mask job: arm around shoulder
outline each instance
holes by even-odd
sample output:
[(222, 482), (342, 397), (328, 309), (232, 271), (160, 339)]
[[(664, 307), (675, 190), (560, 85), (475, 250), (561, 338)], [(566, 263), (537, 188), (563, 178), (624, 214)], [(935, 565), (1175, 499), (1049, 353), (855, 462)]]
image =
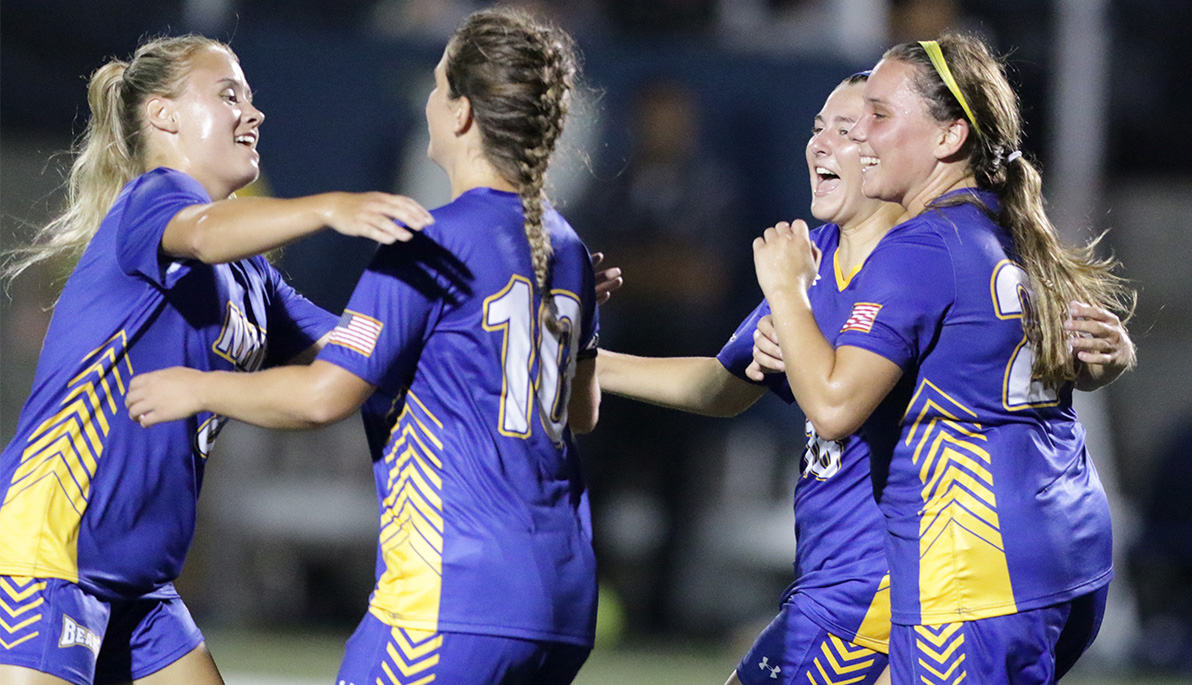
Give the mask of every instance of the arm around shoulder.
[(598, 423), (601, 398), (601, 388), (596, 379), (596, 358), (588, 358), (577, 361), (568, 408), (568, 424), (574, 434), (583, 434), (591, 432)]

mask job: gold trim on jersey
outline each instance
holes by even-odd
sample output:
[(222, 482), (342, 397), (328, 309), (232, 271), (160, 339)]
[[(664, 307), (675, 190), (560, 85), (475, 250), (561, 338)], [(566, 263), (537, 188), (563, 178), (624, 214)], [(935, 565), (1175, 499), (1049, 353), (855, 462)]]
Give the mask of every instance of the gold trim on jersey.
[[(867, 669), (874, 665), (876, 652), (871, 649), (847, 642), (834, 635), (828, 634), (828, 638), (820, 643), (820, 652), (813, 660), (814, 671), (809, 668), (806, 674), (808, 681), (815, 685), (847, 685), (865, 680), (868, 675)], [(817, 672), (820, 678), (815, 678)]]
[(394, 626), (391, 631), (391, 640), (385, 647), (386, 656), (382, 658), (381, 666), (385, 676), (376, 678), (375, 685), (425, 685), (436, 680), (436, 675), (431, 669), (439, 663), (443, 638), (440, 633), (420, 630), (408, 630)]
[(937, 626), (915, 625), (917, 663), (936, 679), (930, 680), (925, 673), (920, 675), (923, 685), (956, 685), (964, 680), (967, 675), (964, 665), (966, 654), (962, 648), (964, 644), (964, 634), (959, 631), (962, 623), (950, 623)]
[(35, 638), (41, 633), (35, 627), (43, 617), (43, 613), (30, 613), (42, 606), (45, 602), (42, 592), (46, 586), (46, 582), (35, 578), (15, 576), (0, 576), (0, 647), (10, 649)]
[(856, 631), (853, 643), (885, 654), (889, 653), (889, 644), (891, 620), (890, 587), (889, 573), (886, 573), (882, 578), (861, 624)]
[(0, 574), (61, 578), (73, 582), (78, 582), (77, 546), (80, 523), (88, 504), (92, 479), (98, 466), (113, 419), (123, 407), (122, 397), (126, 392), (126, 381), (134, 373), (127, 355), (127, 336), (123, 329), (80, 361), (81, 372), (69, 381), (60, 410), (33, 430), (0, 507), (0, 530), (7, 531), (0, 538)]
[(444, 426), (413, 393), (407, 393), (405, 406), (390, 434), (392, 447), (384, 457), (389, 472), (381, 510), (379, 543), (385, 568), (379, 580), (370, 605), (373, 614), (389, 626), (432, 631), (437, 630), (442, 588), (443, 513), (442, 492), (443, 443), (436, 434)]
[(960, 417), (976, 418), (976, 414), (924, 378), (911, 401), (906, 415), (915, 416), (905, 444), (915, 447), (911, 458), (918, 467), (923, 487), (921, 491), (919, 573), (920, 612), (922, 623), (935, 624), (997, 616), (1015, 611), (1015, 602), (1002, 540), (991, 469), (991, 454), (982, 446), (987, 440), (980, 424)]

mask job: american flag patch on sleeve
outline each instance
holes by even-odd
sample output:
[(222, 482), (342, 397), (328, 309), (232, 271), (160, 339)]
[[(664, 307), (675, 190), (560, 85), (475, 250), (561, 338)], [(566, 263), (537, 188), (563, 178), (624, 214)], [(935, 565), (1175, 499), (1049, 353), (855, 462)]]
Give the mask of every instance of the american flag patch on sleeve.
[(332, 331), (328, 343), (342, 345), (367, 357), (371, 355), (383, 326), (381, 321), (356, 312), (345, 310), (337, 325)]
[(851, 331), (856, 331), (866, 333), (870, 332), (876, 317), (883, 305), (872, 303), (859, 302), (854, 304), (851, 315), (843, 326), (840, 332)]

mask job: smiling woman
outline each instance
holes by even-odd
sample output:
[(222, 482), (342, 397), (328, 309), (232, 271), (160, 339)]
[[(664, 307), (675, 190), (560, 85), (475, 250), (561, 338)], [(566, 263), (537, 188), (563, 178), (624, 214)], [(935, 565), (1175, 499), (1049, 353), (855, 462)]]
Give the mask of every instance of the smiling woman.
[(190, 545), (206, 457), (224, 419), (208, 414), (146, 432), (119, 410), (132, 375), (170, 364), (241, 372), (286, 362), (316, 347), (338, 320), (293, 291), (259, 253), (328, 227), (391, 244), (412, 237), (396, 220), (418, 230), (432, 221), (428, 213), (410, 199), (381, 193), (332, 193), (290, 200), (229, 197), (259, 175), (257, 144), (263, 115), (251, 104), (251, 92), (234, 52), (222, 43), (195, 35), (149, 41), (128, 61), (111, 61), (92, 76), (88, 93), (91, 115), (70, 173), (68, 206), (29, 246), (9, 253), (4, 275), (11, 278), (30, 265), (63, 252), (83, 252), (57, 303), (40, 355), (33, 391), (20, 415), (15, 436), (0, 457), (0, 599), (25, 618), (0, 639), (0, 683), (222, 683), (201, 635), (173, 586)]

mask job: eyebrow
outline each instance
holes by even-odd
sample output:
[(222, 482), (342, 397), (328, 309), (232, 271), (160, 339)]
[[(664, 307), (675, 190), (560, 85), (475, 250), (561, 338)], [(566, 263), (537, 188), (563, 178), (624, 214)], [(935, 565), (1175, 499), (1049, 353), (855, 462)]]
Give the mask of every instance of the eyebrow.
[(230, 77), (224, 77), (218, 80), (218, 84), (227, 84), (232, 86), (241, 88), (244, 92), (246, 99), (251, 102), (253, 98), (253, 91), (247, 84), (237, 79)]

